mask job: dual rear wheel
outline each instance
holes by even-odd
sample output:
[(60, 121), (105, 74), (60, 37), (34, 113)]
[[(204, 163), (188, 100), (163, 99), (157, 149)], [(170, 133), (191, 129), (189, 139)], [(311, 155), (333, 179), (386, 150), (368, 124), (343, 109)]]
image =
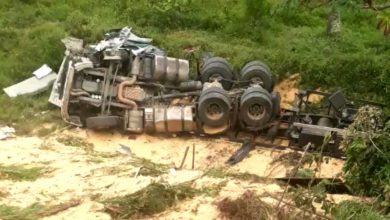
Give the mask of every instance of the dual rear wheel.
[[(230, 90), (232, 87), (234, 78), (234, 73), (233, 69), (228, 61), (223, 58), (218, 57), (214, 57), (205, 61), (201, 69), (201, 74), (200, 78), (203, 83), (208, 82), (212, 82), (216, 80), (220, 82), (225, 90)], [(274, 80), (271, 72), (269, 67), (264, 63), (260, 61), (251, 61), (244, 65), (241, 69), (240, 73), (242, 84), (245, 86), (255, 85), (259, 85), (265, 89), (269, 92), (272, 92), (274, 85)]]
[[(274, 80), (269, 67), (264, 63), (260, 61), (253, 61), (246, 64), (242, 67), (240, 72), (241, 78), (241, 84), (247, 87), (240, 99), (239, 106), (238, 116), (241, 126), (252, 131), (257, 131), (263, 129), (275, 114), (279, 107), (280, 97), (275, 94), (271, 94), (274, 86)], [(203, 91), (199, 99), (198, 106), (198, 115), (201, 122), (205, 125), (213, 127), (223, 126), (227, 124), (231, 115), (230, 111), (232, 103), (230, 98), (226, 90), (230, 90), (233, 86), (234, 74), (233, 70), (229, 62), (222, 58), (218, 57), (214, 57), (205, 61), (201, 69), (201, 79), (202, 83), (219, 81), (224, 89), (214, 86)]]

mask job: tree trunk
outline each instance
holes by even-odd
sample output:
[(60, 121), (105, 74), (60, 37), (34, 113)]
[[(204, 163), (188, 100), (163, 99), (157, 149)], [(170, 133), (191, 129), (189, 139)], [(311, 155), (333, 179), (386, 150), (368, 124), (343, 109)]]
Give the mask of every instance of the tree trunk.
[(340, 12), (337, 10), (333, 8), (329, 14), (328, 18), (327, 27), (327, 34), (328, 36), (332, 36), (339, 35), (341, 32), (341, 21)]

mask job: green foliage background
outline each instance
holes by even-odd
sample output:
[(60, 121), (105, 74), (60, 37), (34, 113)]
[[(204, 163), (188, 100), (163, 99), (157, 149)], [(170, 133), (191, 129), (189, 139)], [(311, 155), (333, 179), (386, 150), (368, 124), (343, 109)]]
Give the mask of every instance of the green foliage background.
[[(168, 51), (171, 56), (185, 57), (184, 48), (194, 47), (202, 51), (210, 51), (219, 56), (226, 57), (238, 70), (245, 62), (255, 59), (261, 59), (268, 63), (275, 74), (281, 78), (297, 72), (301, 73), (303, 86), (307, 88), (322, 87), (328, 89), (345, 88), (347, 92), (360, 98), (366, 98), (384, 102), (390, 102), (390, 39), (375, 29), (376, 21), (375, 15), (369, 10), (362, 10), (351, 7), (342, 7), (342, 34), (334, 38), (327, 37), (325, 33), (329, 7), (321, 7), (310, 10), (304, 7), (291, 7), (292, 0), (104, 0), (0, 0), (0, 87), (2, 88), (29, 77), (32, 71), (47, 62), (53, 69), (58, 69), (65, 49), (60, 40), (68, 35), (82, 38), (87, 42), (93, 42), (101, 39), (103, 33), (109, 29), (130, 25), (138, 34), (154, 38), (155, 44)], [(40, 97), (38, 103), (30, 98), (11, 101), (1, 93), (0, 104), (7, 107), (0, 110), (0, 123), (12, 123), (21, 118), (28, 106), (38, 110), (47, 109), (46, 96)]]

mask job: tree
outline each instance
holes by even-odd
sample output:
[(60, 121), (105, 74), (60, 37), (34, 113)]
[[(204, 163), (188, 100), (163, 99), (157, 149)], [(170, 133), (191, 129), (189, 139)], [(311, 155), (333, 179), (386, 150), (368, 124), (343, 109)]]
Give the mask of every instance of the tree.
[(385, 36), (390, 36), (390, 15), (387, 11), (387, 9), (390, 9), (390, 3), (382, 3), (382, 0), (286, 0), (286, 6), (290, 8), (293, 6), (297, 6), (304, 7), (308, 9), (314, 9), (320, 7), (329, 7), (330, 9), (327, 26), (327, 35), (333, 35), (341, 32), (341, 16), (340, 12), (342, 8), (353, 8), (361, 10), (371, 10), (378, 19), (377, 29), (383, 31)]

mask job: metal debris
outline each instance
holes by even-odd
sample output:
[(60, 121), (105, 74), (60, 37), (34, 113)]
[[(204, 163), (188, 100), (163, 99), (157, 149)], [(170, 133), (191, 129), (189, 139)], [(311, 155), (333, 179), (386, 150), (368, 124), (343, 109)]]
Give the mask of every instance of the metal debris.
[(11, 137), (14, 137), (15, 129), (11, 127), (5, 126), (6, 127), (1, 127), (0, 130), (0, 140), (4, 140)]
[(32, 73), (34, 74), (37, 79), (40, 79), (48, 75), (53, 72), (51, 68), (46, 64), (44, 64), (44, 65)]
[(91, 48), (95, 49), (97, 51), (102, 51), (108, 49), (108, 48), (113, 49), (119, 49), (124, 47), (125, 48), (129, 47), (134, 49), (138, 49), (147, 47), (152, 41), (152, 39), (148, 38), (142, 38), (138, 36), (131, 32), (132, 28), (128, 27), (124, 27), (118, 32), (113, 31), (109, 33), (106, 34), (106, 38), (95, 45), (91, 45)]
[(22, 95), (35, 95), (45, 91), (46, 90), (50, 88), (57, 77), (57, 73), (52, 72), (51, 73), (41, 78), (40, 79), (35, 76), (34, 76), (23, 81), (19, 83), (13, 85), (9, 87), (3, 89), (6, 94), (11, 98), (16, 97)]
[(238, 163), (244, 159), (249, 153), (253, 148), (254, 143), (252, 142), (254, 141), (248, 141), (250, 142), (243, 143), (242, 147), (238, 150), (225, 162), (230, 165), (234, 165)]
[(131, 151), (130, 147), (127, 146), (122, 144), (119, 144), (120, 148), (116, 151), (124, 155), (132, 156), (130, 155), (132, 155), (132, 151)]

